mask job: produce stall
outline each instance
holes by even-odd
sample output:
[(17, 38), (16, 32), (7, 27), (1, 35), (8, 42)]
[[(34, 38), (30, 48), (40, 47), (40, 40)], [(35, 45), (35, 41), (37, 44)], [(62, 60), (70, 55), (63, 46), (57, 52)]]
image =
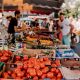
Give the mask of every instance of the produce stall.
[[(55, 36), (55, 30), (52, 32), (51, 33), (48, 29), (40, 27), (25, 27), (25, 24), (22, 28), (22, 32), (16, 32), (16, 43), (15, 47), (9, 46), (8, 46), (9, 44), (6, 39), (6, 35), (5, 32), (3, 32), (2, 30), (1, 36), (4, 35), (5, 39), (4, 41), (3, 38), (2, 36), (0, 43), (1, 43), (0, 52), (0, 69), (1, 67), (0, 74), (0, 80), (10, 79), (9, 80), (15, 79), (30, 80), (67, 80), (71, 79), (75, 80), (79, 80), (80, 76), (80, 68), (79, 70), (80, 64), (80, 59), (78, 59), (79, 57), (69, 46), (65, 45), (63, 45), (59, 39)], [(71, 59), (75, 58), (75, 60), (73, 60)], [(69, 76), (67, 78), (66, 75), (67, 75)], [(76, 60), (77, 58), (78, 60), (78, 61)], [(77, 72), (77, 74), (74, 73)], [(67, 73), (64, 72), (66, 71)], [(69, 58), (70, 60), (68, 60)], [(71, 74), (69, 75), (67, 74)]]
[(11, 62), (4, 62), (4, 63), (3, 67), (1, 63), (0, 67), (2, 67), (1, 71), (0, 72), (1, 72), (0, 77), (2, 78), (0, 78), (1, 80), (6, 79), (17, 79), (15, 80), (20, 79), (33, 80), (37, 79), (35, 80), (57, 80), (55, 79), (60, 80), (67, 80), (71, 79), (75, 80), (79, 80), (80, 76), (80, 58), (75, 58), (69, 59), (71, 58), (59, 59), (54, 58), (42, 57), (36, 58), (34, 55), (34, 57), (26, 55), (24, 55), (14, 54), (13, 59), (12, 57)]

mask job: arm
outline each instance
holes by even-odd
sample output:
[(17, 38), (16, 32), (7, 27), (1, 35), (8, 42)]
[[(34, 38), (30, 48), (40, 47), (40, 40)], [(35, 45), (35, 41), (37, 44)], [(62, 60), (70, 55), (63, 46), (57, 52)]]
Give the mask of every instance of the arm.
[(70, 26), (70, 33), (73, 33), (74, 26), (72, 24), (68, 25)]
[(22, 29), (18, 29), (17, 26), (14, 26), (15, 32), (19, 32), (23, 30)]

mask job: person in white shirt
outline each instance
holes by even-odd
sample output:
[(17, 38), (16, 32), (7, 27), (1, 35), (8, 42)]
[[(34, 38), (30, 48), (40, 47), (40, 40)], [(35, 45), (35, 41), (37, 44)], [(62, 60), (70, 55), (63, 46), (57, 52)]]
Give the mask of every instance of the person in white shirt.
[(65, 19), (64, 14), (65, 13), (60, 13), (60, 18), (62, 30), (62, 36), (63, 34), (62, 42), (65, 46), (66, 45), (70, 46), (70, 41), (71, 39), (70, 40), (70, 35), (72, 32), (72, 30), (74, 26), (71, 24), (70, 25), (70, 21), (67, 19)]
[[(80, 17), (79, 17), (77, 22), (76, 23), (76, 31), (80, 31)], [(78, 36), (78, 41), (80, 44), (80, 36)]]
[(79, 17), (77, 22), (76, 23), (76, 30), (79, 31), (80, 31), (80, 17)]

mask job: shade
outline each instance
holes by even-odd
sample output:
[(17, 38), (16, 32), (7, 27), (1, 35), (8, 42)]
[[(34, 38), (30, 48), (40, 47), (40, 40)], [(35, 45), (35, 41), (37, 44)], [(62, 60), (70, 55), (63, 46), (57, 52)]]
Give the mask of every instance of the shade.
[[(61, 6), (64, 0), (4, 0), (4, 1), (2, 0), (0, 0), (0, 9), (1, 11), (1, 7), (2, 1), (3, 1), (4, 5), (4, 10), (14, 10), (18, 9), (23, 10), (32, 11), (34, 14), (34, 12), (38, 13), (39, 12), (44, 13), (42, 12), (46, 13), (50, 13), (54, 11), (59, 11), (60, 10), (60, 6)], [(25, 5), (27, 4), (25, 3), (29, 4), (29, 7)], [(31, 6), (31, 7), (30, 8), (30, 6)]]

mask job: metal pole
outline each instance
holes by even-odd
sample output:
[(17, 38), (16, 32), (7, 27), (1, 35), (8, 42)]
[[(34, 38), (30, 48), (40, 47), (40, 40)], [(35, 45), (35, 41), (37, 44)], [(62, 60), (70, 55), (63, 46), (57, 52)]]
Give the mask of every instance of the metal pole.
[[(4, 13), (3, 15), (4, 9), (4, 5), (3, 0), (2, 1), (2, 30), (3, 30), (3, 25)], [(2, 42), (3, 50), (4, 48), (4, 39), (2, 38), (3, 41)], [(2, 32), (3, 32), (3, 31), (2, 31)]]

